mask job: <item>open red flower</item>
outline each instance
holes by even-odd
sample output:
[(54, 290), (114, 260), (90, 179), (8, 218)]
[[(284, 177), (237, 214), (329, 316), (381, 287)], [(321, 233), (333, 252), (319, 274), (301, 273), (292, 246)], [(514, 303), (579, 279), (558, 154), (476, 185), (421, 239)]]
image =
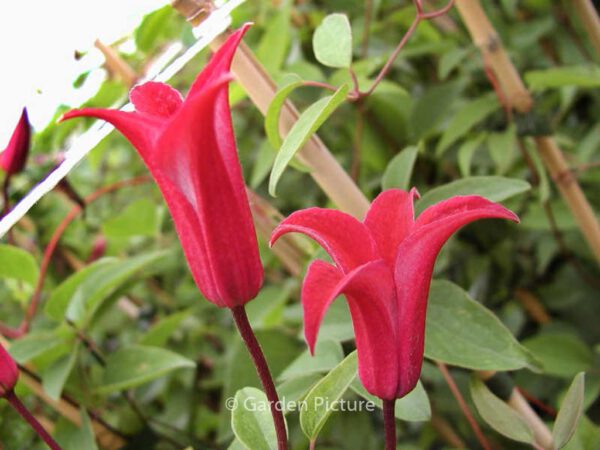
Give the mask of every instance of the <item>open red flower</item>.
[(26, 108), (24, 108), (21, 116), (14, 130), (8, 145), (0, 155), (0, 168), (5, 171), (8, 176), (21, 172), (24, 168), (26, 163), (30, 145), (31, 127), (29, 122)]
[(232, 58), (247, 26), (231, 35), (199, 75), (184, 100), (178, 91), (163, 83), (149, 82), (136, 87), (129, 93), (136, 112), (87, 108), (68, 112), (63, 119), (84, 116), (98, 117), (113, 124), (136, 148), (158, 185), (167, 203), (194, 279), (204, 296), (218, 306), (231, 308), (242, 305), (255, 297), (262, 285), (263, 273), (256, 236), (236, 148), (228, 99), (228, 82), (232, 79), (229, 70)]
[(8, 393), (12, 392), (17, 382), (19, 373), (17, 365), (10, 355), (0, 343), (0, 398), (5, 397)]
[(429, 289), (435, 260), (444, 243), (461, 227), (478, 219), (501, 218), (518, 221), (517, 216), (502, 206), (477, 196), (457, 196), (429, 207), (415, 221), (413, 202), (417, 193), (414, 189), (409, 192), (394, 189), (385, 191), (374, 200), (363, 223), (347, 214), (332, 209), (310, 208), (293, 213), (273, 231), (271, 245), (282, 235), (289, 232), (300, 232), (317, 241), (331, 255), (334, 265), (321, 260), (314, 261), (309, 267), (302, 288), (302, 299), (305, 327), (305, 335), (309, 348), (313, 353), (319, 328), (328, 307), (337, 296), (345, 294), (353, 321), (359, 362), (359, 375), (365, 387), (370, 393), (387, 400), (403, 397), (414, 388), (420, 376), (424, 350), (425, 319)]

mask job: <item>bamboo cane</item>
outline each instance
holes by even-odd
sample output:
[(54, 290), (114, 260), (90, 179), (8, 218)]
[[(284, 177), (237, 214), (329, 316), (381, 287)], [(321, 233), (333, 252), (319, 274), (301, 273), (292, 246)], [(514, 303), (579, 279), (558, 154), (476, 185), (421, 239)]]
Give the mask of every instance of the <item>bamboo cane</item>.
[(581, 21), (588, 35), (590, 40), (596, 51), (598, 56), (600, 56), (600, 19), (591, 0), (573, 0), (572, 3), (580, 21)]
[[(518, 72), (508, 56), (497, 33), (487, 17), (479, 0), (457, 0), (456, 6), (474, 42), (480, 50), (485, 61), (491, 68), (499, 81), (506, 100), (510, 106), (522, 113), (530, 111), (533, 105), (532, 96), (525, 86)], [(572, 175), (569, 167), (560, 149), (553, 138), (549, 136), (535, 138), (538, 151), (547, 169), (576, 220), (596, 259), (600, 262), (600, 225), (591, 207), (579, 185)]]

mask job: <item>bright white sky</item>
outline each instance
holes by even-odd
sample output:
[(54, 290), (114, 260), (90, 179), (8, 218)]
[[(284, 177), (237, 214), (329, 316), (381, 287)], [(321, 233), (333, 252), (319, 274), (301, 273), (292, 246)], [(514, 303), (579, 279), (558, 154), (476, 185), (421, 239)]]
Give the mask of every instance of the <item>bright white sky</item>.
[[(95, 92), (103, 74), (100, 70), (92, 76), (88, 88), (78, 92), (71, 86), (78, 74), (101, 65), (103, 60), (101, 53), (92, 46), (96, 38), (109, 43), (131, 32), (145, 14), (167, 4), (169, 0), (104, 0), (100, 1), (80, 0), (23, 0), (11, 1), (1, 0), (0, 13), (0, 152), (5, 148), (23, 107), (27, 106), (32, 123), (39, 131), (50, 119), (55, 109), (61, 102), (76, 106)], [(78, 63), (74, 58), (75, 50), (89, 52), (89, 56)]]

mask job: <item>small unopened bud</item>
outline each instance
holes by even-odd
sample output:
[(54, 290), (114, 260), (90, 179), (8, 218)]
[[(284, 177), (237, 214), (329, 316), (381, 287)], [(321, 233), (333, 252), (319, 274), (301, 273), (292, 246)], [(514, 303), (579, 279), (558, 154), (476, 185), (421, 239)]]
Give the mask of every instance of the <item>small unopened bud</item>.
[(31, 130), (30, 124), (28, 118), (27, 110), (24, 108), (20, 119), (5, 150), (0, 155), (0, 168), (4, 170), (9, 175), (21, 172), (24, 169), (29, 151)]
[(15, 385), (18, 379), (19, 373), (18, 368), (16, 363), (10, 355), (0, 343), (0, 398), (4, 397), (8, 394), (13, 391)]

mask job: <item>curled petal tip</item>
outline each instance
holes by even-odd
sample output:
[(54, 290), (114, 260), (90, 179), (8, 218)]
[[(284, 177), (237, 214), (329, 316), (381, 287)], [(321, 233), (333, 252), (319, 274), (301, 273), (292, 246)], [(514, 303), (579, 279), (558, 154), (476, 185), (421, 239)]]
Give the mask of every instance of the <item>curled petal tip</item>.
[(416, 199), (420, 199), (421, 197), (421, 196), (417, 188), (416, 187), (412, 187), (409, 193), (412, 197)]

